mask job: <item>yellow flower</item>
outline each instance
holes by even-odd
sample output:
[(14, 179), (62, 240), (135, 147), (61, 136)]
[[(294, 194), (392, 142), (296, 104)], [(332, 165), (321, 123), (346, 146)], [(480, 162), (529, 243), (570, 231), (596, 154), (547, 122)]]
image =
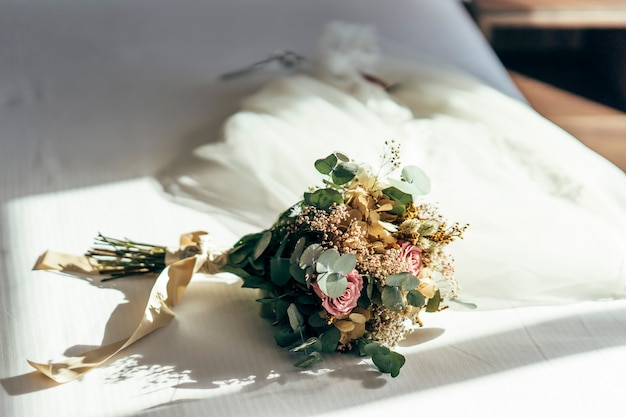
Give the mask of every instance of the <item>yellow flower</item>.
[(397, 218), (387, 212), (393, 209), (393, 204), (392, 200), (382, 193), (382, 185), (378, 180), (376, 176), (371, 175), (363, 170), (346, 188), (345, 194), (346, 204), (352, 208), (351, 213), (356, 220), (362, 222), (363, 229), (367, 231), (368, 239), (372, 242), (382, 242), (385, 247), (394, 244), (396, 241), (392, 234), (396, 232), (398, 228), (391, 222)]
[(348, 344), (351, 340), (355, 340), (361, 337), (365, 334), (365, 324), (370, 317), (370, 311), (359, 307), (357, 307), (349, 314), (347, 318), (340, 320), (334, 322), (334, 326), (341, 332), (341, 338), (339, 342), (342, 346)]

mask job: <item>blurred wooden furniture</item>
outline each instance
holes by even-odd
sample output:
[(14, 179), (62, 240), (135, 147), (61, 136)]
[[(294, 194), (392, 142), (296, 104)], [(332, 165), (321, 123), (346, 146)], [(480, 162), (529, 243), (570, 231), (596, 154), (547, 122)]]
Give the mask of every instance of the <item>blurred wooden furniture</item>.
[(579, 29), (602, 28), (626, 28), (626, 0), (471, 0), (469, 4), (470, 11), (487, 39), (491, 39), (494, 29), (499, 27), (540, 28), (562, 28)]
[(586, 99), (537, 80), (510, 71), (511, 77), (531, 106), (539, 113), (574, 136), (587, 146), (603, 156), (626, 172), (626, 113)]

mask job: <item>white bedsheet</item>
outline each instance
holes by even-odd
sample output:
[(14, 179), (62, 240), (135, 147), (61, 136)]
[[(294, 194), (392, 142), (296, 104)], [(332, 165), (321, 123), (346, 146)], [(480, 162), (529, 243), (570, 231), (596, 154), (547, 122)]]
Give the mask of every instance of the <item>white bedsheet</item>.
[(391, 412), (450, 415), (623, 415), (626, 405), (621, 397), (626, 378), (626, 301), (593, 302), (487, 311), (448, 311), (424, 317), (426, 327), (418, 331), (400, 348), (408, 361), (397, 379), (381, 376), (372, 365), (353, 356), (328, 355), (321, 367), (307, 373), (292, 367), (292, 357), (274, 344), (270, 325), (258, 317), (253, 293), (238, 289), (238, 283), (195, 278), (177, 310), (176, 321), (135, 344), (104, 366), (71, 383), (59, 386), (32, 371), (25, 359), (45, 361), (125, 337), (139, 316), (151, 282), (145, 279), (122, 280), (105, 285), (59, 274), (30, 270), (38, 255), (48, 248), (81, 254), (97, 232), (166, 244), (175, 244), (180, 233), (198, 229), (210, 230), (215, 245), (224, 248), (255, 227), (220, 214), (198, 211), (173, 203), (160, 191), (150, 176), (176, 158), (179, 152), (205, 142), (239, 101), (273, 75), (259, 75), (234, 83), (215, 83), (217, 75), (265, 57), (273, 49), (286, 48), (308, 55), (323, 23), (334, 17), (378, 25), (380, 35), (406, 47), (396, 52), (411, 60), (427, 54), (474, 75), (511, 96), (520, 97), (491, 51), (456, 1), (431, 0), (385, 2), (279, 1), (249, 2), (81, 1), (57, 0), (53, 2), (4, 2), (0, 7), (0, 186), (1, 221), (0, 296), (0, 416), (102, 416), (378, 415)]

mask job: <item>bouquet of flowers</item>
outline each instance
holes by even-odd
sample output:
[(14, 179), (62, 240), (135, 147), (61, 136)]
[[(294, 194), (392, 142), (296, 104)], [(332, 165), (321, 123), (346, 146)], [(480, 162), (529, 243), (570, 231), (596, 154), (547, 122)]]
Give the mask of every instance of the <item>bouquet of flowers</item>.
[(430, 191), (430, 182), (426, 174), (416, 166), (403, 167), (400, 178), (392, 178), (390, 174), (399, 169), (399, 150), (390, 141), (378, 172), (363, 164), (356, 163), (341, 153), (334, 153), (315, 162), (315, 167), (324, 177), (324, 186), (306, 191), (301, 201), (283, 213), (270, 229), (242, 237), (227, 254), (227, 260), (220, 270), (234, 273), (243, 279), (243, 288), (259, 288), (262, 315), (272, 320), (277, 329), (275, 339), (277, 343), (293, 352), (306, 352), (305, 356), (294, 365), (304, 368), (322, 360), (321, 353), (354, 350), (361, 355), (370, 357), (381, 372), (397, 376), (405, 361), (404, 357), (391, 349), (407, 335), (413, 325), (420, 324), (419, 311), (434, 312), (444, 308), (445, 302), (457, 296), (458, 285), (453, 277), (453, 259), (444, 250), (446, 245), (462, 235), (467, 226), (447, 223), (429, 203), (419, 202), (419, 198)]
[(202, 245), (206, 232), (182, 234), (179, 249), (106, 237), (99, 234), (95, 246), (82, 257), (48, 252), (42, 255), (35, 269), (56, 269), (71, 273), (102, 274), (102, 281), (140, 274), (159, 273), (144, 313), (145, 317), (129, 338), (61, 362), (45, 364), (30, 362), (36, 369), (59, 382), (72, 380), (105, 361), (120, 350), (169, 321), (173, 316), (172, 310), (194, 272), (230, 272), (242, 278), (244, 288), (259, 289), (262, 315), (271, 319), (276, 328), (275, 341), (292, 352), (305, 352), (295, 366), (308, 367), (322, 360), (322, 353), (352, 351), (371, 358), (380, 371), (396, 378), (406, 359), (392, 349), (417, 325), (422, 325), (418, 314), (423, 310), (435, 312), (445, 308), (446, 302), (456, 297), (458, 286), (454, 278), (453, 260), (445, 250), (446, 245), (462, 235), (468, 225), (448, 224), (433, 205), (419, 200), (430, 191), (430, 180), (422, 170), (414, 165), (400, 169), (398, 148), (390, 141), (377, 172), (365, 164), (357, 163), (340, 153), (333, 153), (315, 162), (315, 167), (324, 177), (323, 186), (304, 191), (302, 200), (281, 214), (269, 229), (242, 237), (233, 247), (219, 254), (210, 254)]

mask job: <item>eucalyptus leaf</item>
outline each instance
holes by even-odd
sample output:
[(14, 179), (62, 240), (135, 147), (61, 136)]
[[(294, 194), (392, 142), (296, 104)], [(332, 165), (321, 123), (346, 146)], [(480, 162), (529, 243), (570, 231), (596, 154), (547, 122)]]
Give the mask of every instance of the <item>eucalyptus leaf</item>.
[(394, 287), (400, 287), (402, 290), (407, 291), (414, 289), (419, 285), (419, 279), (411, 273), (405, 272), (401, 272), (403, 273), (393, 274), (388, 276), (385, 280), (386, 285)]
[(337, 348), (339, 342), (341, 338), (341, 332), (337, 328), (333, 326), (320, 335), (320, 339), (322, 347), (321, 348), (322, 351), (327, 353), (334, 352)]
[(354, 178), (356, 173), (358, 170), (358, 166), (354, 164), (350, 163), (341, 163), (333, 170), (331, 176), (335, 184), (340, 185), (346, 184)]
[(306, 247), (303, 252), (299, 259), (299, 266), (303, 269), (309, 266), (312, 266), (316, 264), (321, 254), (324, 253), (324, 248), (319, 244), (315, 243)]
[(412, 195), (410, 193), (406, 193), (394, 187), (389, 187), (383, 190), (383, 194), (384, 194), (391, 198), (391, 199), (407, 205), (413, 201)]
[(294, 366), (302, 368), (306, 368), (323, 361), (323, 357), (322, 356), (319, 352), (315, 351), (314, 351), (305, 358), (295, 363)]
[(289, 272), (291, 276), (292, 276), (294, 280), (302, 284), (306, 284), (306, 273), (304, 269), (300, 268), (298, 264), (291, 263), (289, 268)]
[(248, 257), (249, 261), (249, 265), (256, 271), (258, 275), (264, 275), (265, 269), (265, 262), (263, 258), (253, 259)]
[(308, 323), (311, 327), (316, 328), (323, 328), (328, 327), (327, 321), (318, 314), (313, 314), (308, 317)]
[(277, 344), (282, 347), (287, 347), (291, 345), (298, 340), (300, 336), (299, 332), (294, 332), (290, 327), (286, 326), (277, 331), (274, 335), (274, 338)]
[(405, 307), (404, 301), (402, 297), (401, 291), (399, 287), (394, 287), (386, 286), (382, 292), (382, 300), (383, 306), (393, 311), (397, 312), (404, 311)]
[(316, 266), (316, 270), (318, 273), (322, 273), (326, 272), (333, 271), (333, 267), (336, 262), (340, 259), (340, 253), (335, 249), (328, 249), (321, 254), (317, 260)]
[(337, 298), (341, 296), (345, 291), (347, 287), (348, 282), (346, 276), (342, 274), (334, 272), (325, 273), (318, 277), (318, 281), (317, 282), (320, 289), (326, 295), (331, 298)]
[(368, 340), (360, 346), (360, 354), (371, 357), (375, 355), (385, 355), (389, 353), (390, 349), (386, 347), (381, 345), (377, 342), (375, 342)]
[(278, 322), (282, 322), (288, 315), (287, 311), (290, 304), (290, 303), (283, 300), (278, 299), (273, 305), (277, 323)]
[(269, 231), (265, 231), (257, 243), (255, 249), (254, 248), (253, 259), (255, 260), (259, 258), (267, 248), (269, 245), (272, 239), (272, 233)]
[(353, 254), (348, 253), (344, 253), (333, 263), (332, 267), (332, 271), (343, 274), (347, 274), (351, 272), (355, 269), (357, 263), (356, 256)]
[(298, 239), (290, 257), (290, 262), (295, 264), (299, 263), (299, 261), (302, 255), (305, 248), (306, 242), (306, 238), (302, 237)]
[(438, 289), (435, 293), (434, 297), (428, 300), (426, 307), (426, 311), (429, 312), (434, 312), (438, 311), (440, 303), (441, 303), (441, 295), (439, 290)]
[(334, 154), (340, 161), (344, 162), (348, 162), (350, 161), (349, 157), (344, 154), (339, 152), (335, 152)]
[(254, 275), (250, 275), (244, 278), (243, 281), (242, 288), (256, 288), (260, 289), (271, 290), (275, 287), (268, 281), (265, 278)]
[(288, 282), (291, 276), (290, 268), (291, 264), (288, 258), (282, 258), (274, 257), (270, 259), (270, 277), (273, 283), (278, 286), (283, 286)]
[(388, 373), (394, 378), (398, 376), (401, 368), (404, 364), (406, 360), (404, 356), (396, 352), (391, 351), (387, 354), (376, 354), (372, 356), (372, 360), (379, 370), (384, 373)]
[(425, 297), (418, 291), (416, 290), (412, 290), (410, 291), (409, 291), (406, 297), (408, 303), (413, 306), (418, 307), (423, 307), (426, 301)]
[(324, 188), (316, 190), (314, 193), (304, 192), (304, 198), (305, 204), (316, 207), (323, 210), (327, 210), (328, 209), (335, 204), (341, 204), (344, 202), (342, 194), (338, 191), (334, 189), (330, 188)]
[(373, 296), (374, 283), (374, 279), (372, 279), (369, 275), (367, 279), (366, 291), (367, 295), (370, 300), (372, 300)]
[(326, 175), (330, 174), (335, 167), (338, 161), (336, 154), (331, 154), (325, 158), (316, 160), (314, 164), (315, 168), (322, 174)]
[(250, 245), (242, 245), (234, 248), (228, 255), (228, 262), (233, 265), (238, 266), (242, 266), (245, 262), (253, 250), (254, 246)]
[(290, 325), (292, 330), (296, 331), (301, 328), (304, 324), (304, 319), (302, 315), (295, 304), (291, 303), (287, 309), (287, 313)]
[(430, 180), (426, 173), (421, 168), (414, 166), (407, 166), (402, 171), (402, 180), (399, 180), (392, 178), (387, 179), (391, 185), (404, 193), (410, 194), (414, 197), (426, 194), (430, 192), (431, 186)]

